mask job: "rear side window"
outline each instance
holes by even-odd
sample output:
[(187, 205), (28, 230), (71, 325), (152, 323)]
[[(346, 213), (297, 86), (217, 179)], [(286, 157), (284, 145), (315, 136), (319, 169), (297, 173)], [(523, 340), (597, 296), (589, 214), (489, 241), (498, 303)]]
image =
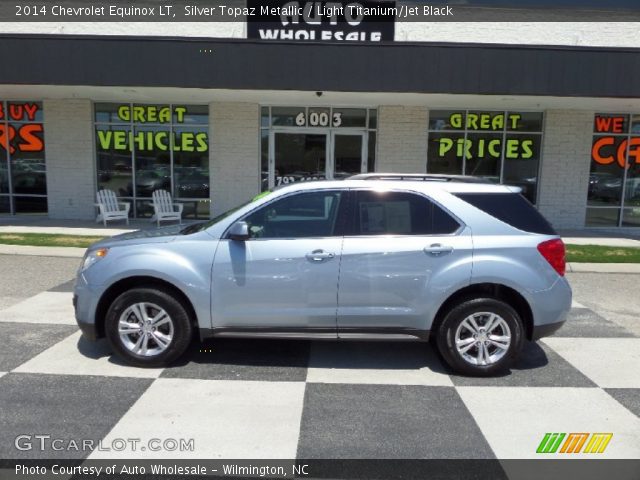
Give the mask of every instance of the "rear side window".
[(425, 197), (412, 193), (402, 192), (357, 191), (353, 193), (355, 200), (353, 211), (354, 218), (351, 235), (425, 235), (448, 234), (454, 233), (461, 225), (446, 212)]
[(543, 217), (527, 199), (518, 193), (460, 193), (455, 195), (488, 214), (520, 230), (532, 233), (550, 235), (556, 235), (555, 231), (548, 221)]

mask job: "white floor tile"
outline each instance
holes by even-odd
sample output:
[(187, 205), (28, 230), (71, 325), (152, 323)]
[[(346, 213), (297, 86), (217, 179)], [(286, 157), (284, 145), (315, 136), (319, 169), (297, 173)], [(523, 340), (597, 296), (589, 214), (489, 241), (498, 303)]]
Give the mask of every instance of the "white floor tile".
[(550, 337), (543, 340), (549, 346), (600, 387), (607, 388), (640, 388), (640, 338), (572, 338)]
[(0, 322), (14, 322), (27, 323), (50, 324), (65, 324), (76, 325), (74, 310), (72, 303), (73, 294), (69, 292), (42, 292), (8, 308), (0, 311)]
[(603, 390), (596, 388), (546, 388), (484, 387), (458, 387), (457, 390), (498, 458), (505, 459), (536, 458), (565, 458), (569, 454), (537, 454), (536, 451), (546, 433), (613, 433), (612, 439), (603, 454), (570, 454), (571, 458), (640, 458), (640, 419), (617, 402)]
[(129, 449), (119, 452), (94, 451), (90, 458), (221, 458), (286, 459), (295, 458), (300, 426), (305, 386), (305, 382), (265, 382), (247, 381), (163, 379), (155, 381), (112, 430), (103, 441), (103, 445), (110, 445), (115, 438), (140, 438), (142, 447), (150, 439), (193, 439), (195, 450), (190, 452), (144, 451), (133, 451)]
[(307, 374), (307, 382), (316, 383), (373, 384), (452, 386), (453, 384), (450, 378), (442, 369), (441, 363), (427, 345), (422, 344), (392, 343), (368, 343), (360, 342), (328, 343), (316, 342), (312, 346)]
[(90, 342), (81, 338), (81, 333), (77, 332), (51, 347), (15, 369), (15, 372), (76, 375), (89, 375), (148, 378), (158, 378), (163, 369), (151, 369), (131, 367), (126, 365), (110, 353), (108, 346), (104, 340), (97, 342)]

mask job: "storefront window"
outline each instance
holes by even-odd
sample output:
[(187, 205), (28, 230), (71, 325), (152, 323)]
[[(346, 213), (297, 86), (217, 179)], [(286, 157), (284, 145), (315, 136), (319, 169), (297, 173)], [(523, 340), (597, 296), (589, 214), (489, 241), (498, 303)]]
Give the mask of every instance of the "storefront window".
[(355, 174), (375, 171), (377, 113), (376, 109), (331, 107), (268, 107), (261, 107), (261, 183), (263, 191), (280, 185), (303, 181), (310, 181), (328, 178), (343, 179)]
[(0, 101), (0, 213), (12, 213), (41, 214), (47, 212), (47, 190), (44, 136), (42, 106), (40, 102), (10, 102)]
[(614, 227), (621, 226), (636, 227), (640, 226), (640, 115), (616, 114), (597, 114), (594, 119), (594, 132), (591, 155), (591, 167), (588, 186), (586, 225), (598, 227)]
[(521, 187), (525, 196), (534, 204), (537, 199), (537, 188), (543, 127), (543, 112), (485, 111), (453, 110), (434, 110), (429, 113), (429, 132), (427, 158), (427, 173), (462, 174), (482, 177), (497, 183), (504, 183)]
[(209, 188), (210, 182), (209, 167), (208, 106), (171, 105), (108, 104), (95, 104), (98, 189), (112, 189), (121, 199), (132, 203), (132, 214), (138, 217), (147, 217), (153, 214), (151, 199), (153, 191), (161, 189), (170, 192), (175, 200), (184, 203), (184, 217), (189, 218), (203, 218), (209, 215)]

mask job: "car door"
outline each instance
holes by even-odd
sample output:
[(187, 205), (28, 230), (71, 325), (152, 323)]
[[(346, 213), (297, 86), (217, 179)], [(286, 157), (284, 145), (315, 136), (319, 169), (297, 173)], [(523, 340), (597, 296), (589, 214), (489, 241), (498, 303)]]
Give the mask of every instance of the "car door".
[(348, 224), (343, 245), (338, 298), (338, 328), (340, 337), (361, 333), (402, 333), (412, 330), (424, 330), (428, 328), (427, 321), (433, 309), (433, 304), (449, 292), (454, 285), (468, 283), (471, 276), (472, 237), (470, 231), (446, 211), (422, 194), (404, 191), (352, 190)]
[(221, 239), (216, 252), (212, 274), (212, 315), (214, 328), (239, 328), (263, 330), (274, 333), (309, 329), (336, 337), (337, 290), (339, 263), (343, 239), (341, 229), (340, 216), (346, 196), (345, 190), (307, 190), (277, 198), (241, 219), (249, 224), (250, 239), (243, 241)]

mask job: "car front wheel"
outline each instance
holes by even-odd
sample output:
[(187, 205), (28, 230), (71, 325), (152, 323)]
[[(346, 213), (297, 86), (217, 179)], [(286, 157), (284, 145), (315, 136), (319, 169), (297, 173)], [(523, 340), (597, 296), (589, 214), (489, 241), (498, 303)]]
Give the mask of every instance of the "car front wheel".
[(506, 370), (510, 367), (520, 351), (524, 340), (522, 321), (516, 311), (508, 304), (500, 300), (492, 298), (475, 298), (465, 300), (450, 310), (445, 316), (436, 334), (436, 341), (439, 351), (451, 368), (461, 374), (473, 376), (491, 376)]
[(140, 367), (159, 367), (167, 365), (182, 355), (190, 344), (193, 330), (189, 315), (183, 305), (167, 292), (154, 288), (136, 288), (121, 294), (111, 305), (107, 313), (105, 323), (105, 334), (113, 350), (128, 363)]

